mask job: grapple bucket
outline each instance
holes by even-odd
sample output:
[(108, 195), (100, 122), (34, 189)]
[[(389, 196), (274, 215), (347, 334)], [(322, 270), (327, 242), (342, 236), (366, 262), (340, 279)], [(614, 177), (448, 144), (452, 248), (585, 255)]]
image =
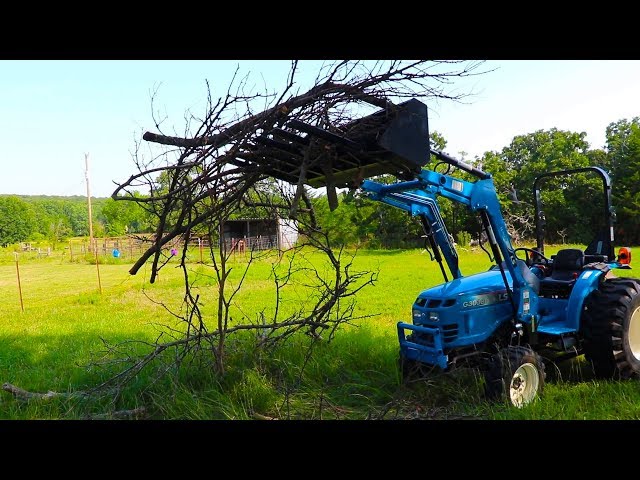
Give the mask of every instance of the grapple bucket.
[(364, 178), (385, 174), (393, 174), (401, 178), (409, 178), (430, 160), (430, 151), (427, 106), (414, 98), (403, 103), (380, 110), (370, 115), (352, 121), (330, 131), (294, 119), (287, 122), (283, 128), (274, 128), (256, 140), (261, 147), (268, 146), (273, 154), (263, 160), (264, 164), (269, 166), (268, 174), (294, 184), (302, 182), (316, 188), (327, 187), (333, 191), (337, 187), (356, 187)]

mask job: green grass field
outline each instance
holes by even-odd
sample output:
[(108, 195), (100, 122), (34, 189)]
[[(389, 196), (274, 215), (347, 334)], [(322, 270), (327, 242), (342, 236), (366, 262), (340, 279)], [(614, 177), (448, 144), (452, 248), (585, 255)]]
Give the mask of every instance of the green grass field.
[[(397, 366), (398, 349), (395, 324), (399, 320), (410, 321), (411, 304), (420, 290), (441, 282), (438, 266), (419, 250), (403, 251), (359, 251), (355, 263), (356, 269), (380, 271), (376, 284), (361, 290), (356, 315), (375, 315), (343, 327), (332, 342), (317, 342), (307, 359), (310, 338), (302, 334), (268, 355), (241, 349), (229, 357), (229, 373), (222, 379), (216, 378), (207, 367), (192, 365), (156, 381), (153, 370), (144, 371), (112, 403), (108, 397), (96, 400), (79, 397), (21, 402), (5, 392), (0, 393), (0, 419), (40, 419), (83, 418), (117, 409), (145, 407), (153, 419), (244, 419), (266, 417), (285, 419), (458, 418), (505, 419), (640, 419), (640, 381), (594, 381), (581, 357), (557, 370), (549, 369), (543, 399), (521, 409), (485, 402), (477, 372), (466, 370), (435, 374), (410, 386), (402, 385)], [(13, 252), (0, 252), (0, 380), (34, 392), (78, 392), (99, 384), (115, 372), (116, 366), (87, 365), (100, 359), (104, 341), (155, 340), (161, 326), (176, 321), (158, 302), (179, 310), (183, 293), (181, 270), (167, 265), (154, 285), (148, 283), (148, 272), (143, 269), (135, 277), (128, 274), (130, 259), (107, 259), (99, 266), (103, 294), (99, 294), (96, 266), (78, 258), (74, 264), (61, 257), (38, 258), (20, 255), (20, 271), (25, 312), (21, 312)], [(273, 307), (269, 275), (271, 260), (257, 262), (238, 301), (246, 316)], [(216, 286), (203, 267), (194, 263), (192, 267), (197, 290), (205, 300), (204, 313), (212, 313)], [(461, 251), (461, 265), (464, 274), (485, 270), (490, 265), (483, 251)], [(292, 308), (304, 298), (304, 292), (295, 291), (285, 298), (284, 308)], [(237, 257), (231, 282), (238, 280), (245, 259)]]

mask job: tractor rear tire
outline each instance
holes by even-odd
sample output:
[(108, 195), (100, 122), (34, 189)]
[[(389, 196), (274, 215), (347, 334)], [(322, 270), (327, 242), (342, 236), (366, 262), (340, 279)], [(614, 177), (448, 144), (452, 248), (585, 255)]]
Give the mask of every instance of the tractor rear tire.
[(614, 278), (605, 281), (601, 286), (587, 297), (582, 317), (583, 349), (586, 359), (591, 362), (596, 378), (630, 378), (640, 374), (640, 280), (627, 278)]
[(502, 349), (491, 357), (485, 371), (485, 394), (490, 400), (501, 401), (506, 401), (512, 405), (520, 408), (542, 395), (545, 379), (545, 366), (541, 357), (529, 347), (521, 346), (510, 346)]

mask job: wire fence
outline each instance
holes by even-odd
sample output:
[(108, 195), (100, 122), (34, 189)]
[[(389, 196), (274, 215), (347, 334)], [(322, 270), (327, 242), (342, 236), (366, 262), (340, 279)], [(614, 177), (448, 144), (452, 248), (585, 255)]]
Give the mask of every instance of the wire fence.
[[(135, 261), (153, 244), (154, 236), (150, 235), (133, 235), (127, 236), (94, 238), (92, 248), (88, 237), (71, 239), (66, 242), (59, 242), (53, 245), (47, 242), (25, 242), (9, 246), (5, 248), (0, 248), (0, 264), (14, 261), (16, 253), (23, 261), (56, 260), (62, 262), (95, 262), (96, 255), (103, 264), (109, 261)], [(167, 255), (177, 255), (187, 243), (187, 247), (192, 253), (188, 256), (192, 261), (205, 262), (210, 256), (210, 241), (208, 236), (191, 236), (187, 239), (178, 237), (162, 246), (163, 252)], [(254, 237), (224, 238), (224, 249), (231, 254), (241, 254), (257, 250), (278, 249), (278, 239), (276, 235), (263, 235)], [(219, 245), (216, 241), (214, 248), (218, 249)]]

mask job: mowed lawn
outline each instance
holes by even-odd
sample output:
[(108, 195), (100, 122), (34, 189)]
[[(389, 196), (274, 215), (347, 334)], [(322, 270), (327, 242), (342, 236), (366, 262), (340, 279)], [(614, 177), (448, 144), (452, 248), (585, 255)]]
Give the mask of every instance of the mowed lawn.
[[(549, 368), (543, 399), (522, 409), (485, 402), (477, 372), (464, 370), (433, 375), (410, 386), (402, 385), (397, 366), (398, 349), (395, 325), (398, 320), (410, 321), (411, 305), (420, 291), (442, 281), (437, 264), (422, 250), (403, 251), (358, 251), (353, 269), (379, 272), (376, 283), (361, 290), (355, 314), (366, 317), (341, 328), (333, 341), (316, 343), (309, 354), (310, 338), (302, 334), (268, 355), (248, 354), (240, 348), (230, 355), (228, 374), (220, 380), (205, 367), (192, 365), (175, 376), (165, 376), (156, 382), (153, 369), (143, 371), (120, 395), (94, 401), (83, 397), (19, 402), (6, 392), (0, 393), (0, 419), (80, 418), (117, 409), (145, 408), (152, 419), (241, 419), (271, 417), (284, 419), (451, 418), (511, 419), (640, 419), (640, 381), (613, 382), (594, 380), (581, 357), (558, 368)], [(132, 340), (154, 341), (166, 325), (177, 325), (167, 308), (180, 312), (184, 279), (175, 259), (163, 269), (158, 281), (151, 286), (145, 267), (135, 277), (127, 273), (131, 263), (126, 258), (100, 265), (100, 294), (96, 266), (86, 262), (72, 263), (62, 258), (22, 259), (19, 264), (25, 312), (21, 312), (15, 263), (8, 254), (0, 260), (0, 380), (34, 392), (74, 392), (87, 390), (112, 376), (121, 366), (104, 364), (118, 357), (105, 353), (105, 342), (116, 343)], [(237, 315), (251, 316), (274, 308), (273, 284), (269, 277), (274, 256), (253, 264), (243, 289), (237, 298)], [(190, 265), (196, 290), (202, 297), (204, 314), (213, 315), (215, 302), (215, 280), (210, 269), (195, 263)], [(461, 250), (461, 270), (467, 274), (488, 269), (490, 262), (482, 251)], [(296, 309), (310, 293), (296, 288), (285, 295), (283, 309)], [(240, 257), (233, 259), (232, 285), (239, 279), (247, 259)], [(324, 269), (320, 257), (311, 257), (319, 269)]]

